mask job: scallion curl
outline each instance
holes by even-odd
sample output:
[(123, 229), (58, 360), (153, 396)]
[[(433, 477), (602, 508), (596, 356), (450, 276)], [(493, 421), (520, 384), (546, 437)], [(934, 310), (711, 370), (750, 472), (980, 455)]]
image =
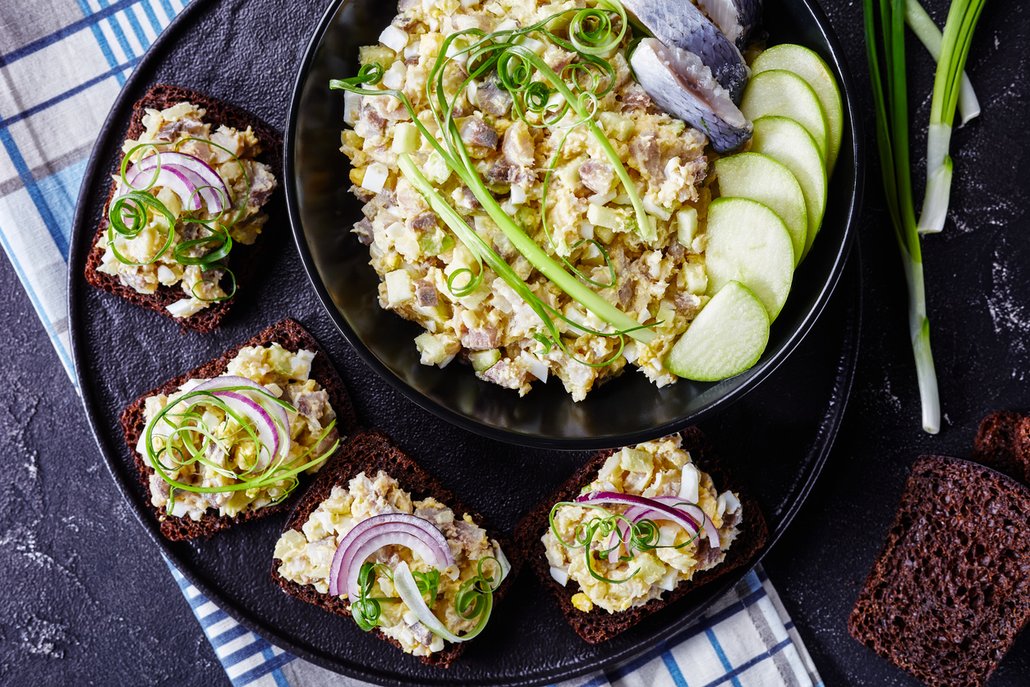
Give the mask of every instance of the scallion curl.
[[(572, 501), (560, 501), (553, 506), (548, 517), (549, 527), (556, 540), (567, 549), (583, 548), (587, 572), (595, 579), (611, 584), (618, 584), (631, 580), (639, 571), (638, 567), (623, 578), (609, 578), (598, 571), (594, 566), (596, 556), (606, 557), (612, 552), (625, 547), (628, 555), (619, 555), (619, 562), (633, 561), (634, 552), (645, 552), (663, 548), (680, 549), (697, 541), (700, 533), (696, 532), (685, 541), (679, 544), (662, 545), (660, 541), (660, 529), (654, 520), (647, 518), (632, 521), (622, 514), (613, 512), (604, 506)], [(559, 510), (566, 507), (591, 509), (599, 513), (575, 526), (571, 541), (564, 539), (556, 524), (556, 517)], [(614, 543), (609, 547), (597, 546), (603, 539), (614, 536)]]

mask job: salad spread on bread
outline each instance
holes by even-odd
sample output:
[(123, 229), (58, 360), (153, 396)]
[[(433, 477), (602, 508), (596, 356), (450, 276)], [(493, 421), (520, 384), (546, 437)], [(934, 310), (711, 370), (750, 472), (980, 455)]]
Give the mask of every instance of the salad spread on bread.
[(168, 516), (199, 520), (210, 511), (230, 517), (281, 502), (297, 487), (299, 474), (316, 472), (339, 446), (336, 417), (327, 392), (310, 374), (315, 352), (302, 349), (294, 353), (273, 342), (270, 346), (245, 346), (229, 363), (223, 375), (212, 379), (190, 379), (171, 394), (158, 393), (145, 399), (146, 426), (135, 448), (152, 472), (149, 476), (149, 494), (152, 504)]
[(678, 434), (615, 451), (574, 500), (555, 503), (550, 514), (550, 526), (542, 538), (552, 578), (564, 587), (573, 582), (578, 588), (570, 600), (575, 608), (586, 613), (598, 608), (614, 613), (644, 604), (722, 562), (736, 536), (743, 509), (737, 495), (730, 491), (718, 492), (710, 476), (696, 468)]
[(236, 280), (226, 262), (235, 243), (253, 245), (268, 217), (261, 210), (278, 184), (268, 165), (255, 160), (262, 153), (260, 143), (250, 126), (243, 130), (205, 122), (206, 110), (189, 102), (180, 102), (162, 110), (148, 109), (142, 119), (144, 131), (138, 138), (125, 140), (119, 173), (114, 176), (115, 189), (107, 210), (107, 229), (98, 240), (104, 255), (97, 271), (113, 276), (140, 294), (153, 294), (160, 288), (180, 286), (184, 297), (166, 306), (170, 315), (182, 319), (233, 296)]
[(351, 616), (364, 631), (377, 629), (408, 653), (424, 657), (444, 650), (446, 643), (459, 643), (474, 638), (485, 626), (492, 610), (493, 594), (511, 569), (499, 545), (468, 513), (460, 515), (432, 496), (417, 500), (386, 472), (379, 470), (373, 474), (362, 471), (345, 483), (333, 486), (329, 496), (312, 511), (300, 529), (286, 529), (275, 546), (274, 557), (279, 560), (277, 573), (286, 580), (314, 587), (317, 592), (347, 599)]

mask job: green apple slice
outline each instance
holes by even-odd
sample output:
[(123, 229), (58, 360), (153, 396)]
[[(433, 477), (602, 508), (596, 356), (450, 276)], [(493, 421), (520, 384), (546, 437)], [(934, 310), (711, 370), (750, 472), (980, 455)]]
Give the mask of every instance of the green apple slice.
[(744, 372), (756, 363), (767, 346), (770, 332), (770, 320), (763, 302), (749, 289), (739, 282), (730, 281), (704, 307), (667, 355), (664, 366), (679, 377), (696, 381), (719, 381)]
[(805, 199), (808, 229), (804, 254), (808, 253), (820, 228), (826, 204), (827, 182), (825, 167), (816, 145), (809, 133), (798, 122), (782, 117), (764, 117), (755, 121), (751, 150), (769, 156), (789, 169), (800, 185)]
[(750, 120), (756, 120), (765, 116), (783, 116), (797, 121), (809, 132), (816, 143), (823, 162), (827, 161), (828, 144), (827, 119), (816, 93), (800, 76), (786, 70), (772, 70), (755, 75), (750, 81), (745, 91), (740, 107), (741, 112)]
[(711, 203), (708, 210), (707, 227), (706, 270), (708, 274), (708, 294), (715, 295), (730, 281), (738, 281), (751, 289), (767, 308), (770, 321), (775, 319), (786, 300), (792, 282), (794, 267), (794, 250), (790, 235), (782, 220), (768, 207), (756, 201), (743, 198), (719, 198)]
[(806, 81), (816, 94), (823, 108), (827, 122), (828, 146), (828, 169), (832, 171), (839, 153), (843, 132), (843, 108), (842, 97), (836, 81), (830, 68), (820, 56), (809, 48), (794, 44), (781, 44), (761, 52), (751, 65), (752, 73), (757, 74), (773, 70), (785, 70), (794, 73)]
[(799, 183), (787, 167), (768, 156), (753, 152), (745, 152), (716, 160), (714, 167), (719, 186), (719, 192), (722, 197), (739, 197), (752, 199), (771, 208), (783, 221), (792, 239), (795, 266), (800, 262), (806, 246), (807, 226), (807, 211), (803, 192)]

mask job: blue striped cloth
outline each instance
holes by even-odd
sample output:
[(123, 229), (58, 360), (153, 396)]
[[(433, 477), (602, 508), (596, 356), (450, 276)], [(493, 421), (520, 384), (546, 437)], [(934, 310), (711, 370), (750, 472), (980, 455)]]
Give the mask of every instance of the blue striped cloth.
[[(186, 3), (182, 0), (38, 0), (0, 3), (0, 217), (0, 241), (70, 377), (74, 379), (69, 347), (65, 288), (71, 224), (76, 197), (90, 149), (115, 97), (148, 46)], [(659, 647), (619, 670), (569, 681), (563, 687), (725, 685), (736, 687), (822, 685), (798, 634), (763, 571), (752, 572), (673, 645)], [(233, 686), (321, 687), (362, 685), (295, 657), (248, 631), (202, 594), (169, 563), (169, 568)]]

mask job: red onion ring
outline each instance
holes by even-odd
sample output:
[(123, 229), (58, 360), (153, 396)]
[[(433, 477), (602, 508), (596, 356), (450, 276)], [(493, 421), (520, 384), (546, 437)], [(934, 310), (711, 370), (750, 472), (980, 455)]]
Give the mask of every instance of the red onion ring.
[(256, 467), (261, 470), (265, 469), (275, 457), (279, 456), (281, 450), (285, 453), (290, 445), (291, 433), (288, 413), (282, 406), (269, 400), (262, 395), (254, 398), (239, 390), (226, 390), (236, 387), (244, 387), (268, 393), (267, 389), (254, 381), (243, 377), (226, 375), (208, 380), (194, 387), (193, 391), (203, 391), (219, 398), (235, 411), (252, 419), (258, 432), (259, 438), (264, 446), (271, 447), (266, 457), (259, 451)]
[[(126, 181), (132, 190), (140, 190), (147, 186), (137, 186), (137, 181), (146, 174), (150, 174), (149, 186), (165, 187), (177, 195), (185, 208), (198, 211), (201, 207), (201, 192), (198, 187), (185, 171), (172, 166), (164, 165), (158, 171), (154, 165), (149, 169), (139, 169), (136, 164), (126, 172)], [(157, 156), (150, 156), (147, 160), (152, 159)]]
[(345, 592), (352, 601), (359, 595), (358, 579), (361, 566), (369, 556), (381, 548), (391, 545), (403, 546), (410, 549), (428, 563), (440, 569), (456, 564), (446, 539), (435, 525), (424, 519), (412, 515), (400, 513), (388, 513), (370, 517), (359, 523), (344, 536), (337, 549), (330, 568), (329, 593), (336, 596)]
[[(710, 546), (714, 549), (719, 549), (721, 545), (717, 531), (700, 508), (691, 504), (684, 504), (681, 498), (673, 496), (650, 498), (637, 495), (606, 491), (583, 494), (574, 501), (578, 503), (589, 503), (595, 505), (624, 505), (629, 508), (622, 516), (635, 523), (644, 517), (651, 516), (656, 520), (666, 520), (674, 522), (692, 533), (704, 532), (708, 538)], [(605, 547), (611, 549), (608, 555), (610, 563), (617, 554), (618, 547), (613, 543)], [(620, 521), (616, 526), (621, 534), (621, 540), (626, 540), (623, 525)], [(697, 513), (690, 513), (685, 510), (684, 505), (701, 512), (701, 518), (696, 518)]]
[[(144, 173), (159, 169), (153, 184), (168, 187), (180, 197), (184, 206), (192, 210), (200, 210), (202, 202), (214, 213), (223, 211), (230, 197), (228, 189), (225, 183), (215, 170), (202, 160), (192, 155), (170, 151), (162, 151), (144, 158), (133, 165), (126, 173), (126, 180), (131, 188), (135, 189), (137, 179)], [(185, 181), (190, 186), (177, 188), (172, 177)], [(188, 188), (189, 192), (184, 196), (180, 191)], [(164, 174), (165, 170), (169, 170), (169, 175)]]

